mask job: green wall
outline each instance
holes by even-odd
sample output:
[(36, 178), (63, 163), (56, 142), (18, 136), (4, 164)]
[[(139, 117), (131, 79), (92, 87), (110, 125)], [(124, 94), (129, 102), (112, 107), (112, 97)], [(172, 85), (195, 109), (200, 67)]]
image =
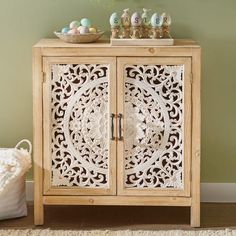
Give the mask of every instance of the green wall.
[[(1, 32), (0, 55), (0, 135), (0, 146), (14, 146), (19, 139), (26, 138), (32, 139), (32, 115), (31, 48), (40, 38), (53, 37), (52, 31), (58, 29), (72, 21), (86, 16), (92, 19), (99, 28), (109, 31), (108, 19), (111, 12), (116, 11), (120, 13), (123, 8), (140, 9), (144, 7), (155, 9), (159, 12), (166, 11), (170, 13), (173, 19), (172, 35), (176, 38), (192, 38), (198, 41), (203, 49), (202, 66), (202, 182), (236, 182), (236, 103), (236, 75), (235, 71), (236, 45), (236, 32), (235, 28), (236, 18), (236, 0), (230, 0), (102, 0), (26, 0), (0, 0), (0, 28)], [(30, 173), (28, 178), (32, 178)]]

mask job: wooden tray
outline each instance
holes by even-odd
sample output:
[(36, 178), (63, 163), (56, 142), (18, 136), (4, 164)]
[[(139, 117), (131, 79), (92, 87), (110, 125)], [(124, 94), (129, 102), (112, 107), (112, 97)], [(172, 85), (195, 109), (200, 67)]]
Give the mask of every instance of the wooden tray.
[(173, 45), (174, 43), (174, 39), (171, 38), (167, 39), (132, 39), (117, 39), (111, 38), (110, 41), (111, 46), (166, 46)]

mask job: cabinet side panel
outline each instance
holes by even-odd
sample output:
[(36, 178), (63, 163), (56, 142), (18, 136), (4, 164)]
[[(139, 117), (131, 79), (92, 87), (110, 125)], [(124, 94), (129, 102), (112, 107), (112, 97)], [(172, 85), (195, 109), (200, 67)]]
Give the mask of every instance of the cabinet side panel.
[(33, 48), (33, 148), (34, 170), (34, 221), (35, 225), (41, 225), (44, 223), (43, 208), (43, 172), (42, 149), (42, 82), (43, 78), (42, 73), (42, 60), (40, 48)]
[(192, 97), (192, 169), (191, 167), (192, 173), (191, 194), (192, 198), (191, 215), (191, 227), (200, 227), (200, 169), (201, 147), (201, 50), (196, 48), (193, 52), (192, 66), (193, 74)]

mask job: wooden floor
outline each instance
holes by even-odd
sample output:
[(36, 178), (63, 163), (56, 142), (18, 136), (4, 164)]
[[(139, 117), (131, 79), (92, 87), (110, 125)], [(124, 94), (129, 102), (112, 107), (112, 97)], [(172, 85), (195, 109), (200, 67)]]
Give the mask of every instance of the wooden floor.
[[(33, 223), (33, 206), (29, 204), (28, 211), (28, 216), (23, 218), (1, 221), (0, 222), (0, 228), (4, 229), (9, 228), (25, 229), (34, 228), (68, 229), (80, 229), (84, 230), (99, 229), (123, 230), (128, 229), (142, 230), (179, 229), (185, 229), (190, 230), (189, 221), (189, 214), (190, 216), (189, 208), (181, 207), (132, 207), (98, 206), (47, 206), (45, 209), (45, 225), (40, 227), (35, 227)], [(229, 204), (203, 203), (201, 206), (201, 228), (236, 228), (236, 204)]]

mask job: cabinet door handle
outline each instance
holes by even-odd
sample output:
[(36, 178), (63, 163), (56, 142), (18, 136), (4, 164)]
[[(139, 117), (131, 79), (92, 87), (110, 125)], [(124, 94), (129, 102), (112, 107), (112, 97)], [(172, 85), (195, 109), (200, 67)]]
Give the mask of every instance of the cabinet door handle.
[(114, 120), (115, 114), (111, 113), (110, 118), (111, 116), (111, 140), (115, 140), (114, 133)]
[(123, 140), (122, 133), (122, 126), (121, 122), (122, 118), (123, 117), (121, 113), (118, 114), (119, 124), (119, 135), (118, 140), (121, 141)]

